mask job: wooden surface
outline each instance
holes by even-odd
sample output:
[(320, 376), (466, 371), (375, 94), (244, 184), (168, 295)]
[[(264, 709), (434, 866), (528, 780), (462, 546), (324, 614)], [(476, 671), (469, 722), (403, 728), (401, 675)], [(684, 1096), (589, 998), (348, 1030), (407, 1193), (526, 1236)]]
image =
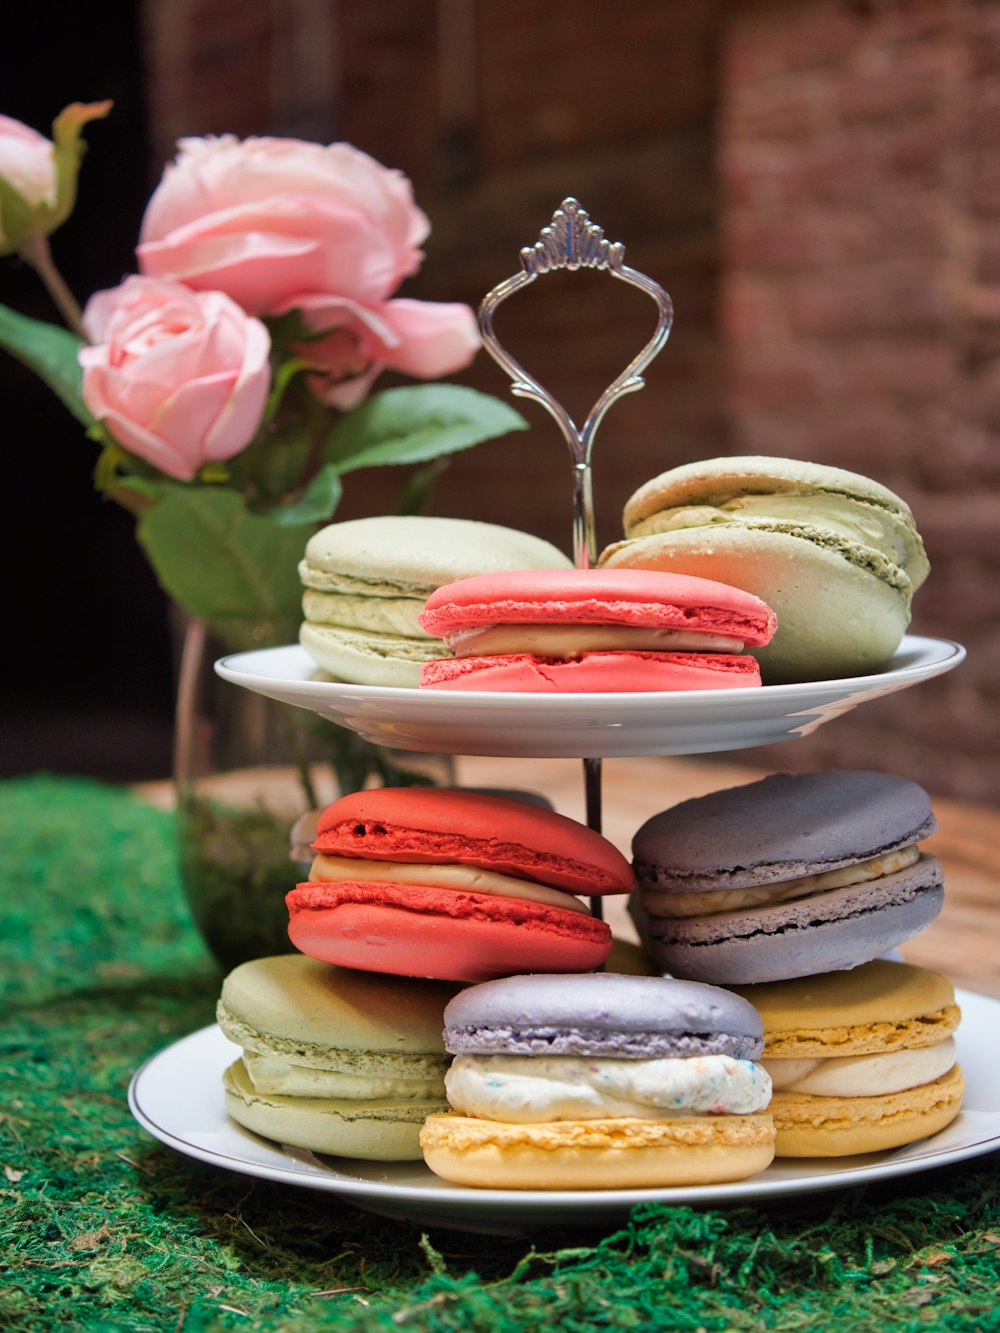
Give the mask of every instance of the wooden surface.
[[(1000, 830), (1000, 809), (943, 799), (933, 799), (939, 830), (921, 845), (941, 859), (945, 876), (945, 905), (936, 922), (900, 950), (907, 961), (943, 972), (955, 985), (1000, 997), (1000, 852), (997, 835)], [(681, 800), (759, 778), (763, 771), (718, 760), (663, 757), (605, 760), (602, 766), (603, 832), (628, 857), (633, 833), (648, 817)], [(560, 813), (584, 821), (585, 815), (582, 761), (570, 759), (516, 759), (461, 757), (456, 761), (458, 781), (464, 786), (525, 788), (544, 793)], [(618, 937), (636, 939), (622, 900), (607, 899), (604, 914)], [(223, 786), (261, 788), (265, 781), (274, 799), (274, 775), (266, 772), (227, 776)], [(142, 784), (135, 790), (158, 805), (169, 804), (172, 789), (168, 783)]]

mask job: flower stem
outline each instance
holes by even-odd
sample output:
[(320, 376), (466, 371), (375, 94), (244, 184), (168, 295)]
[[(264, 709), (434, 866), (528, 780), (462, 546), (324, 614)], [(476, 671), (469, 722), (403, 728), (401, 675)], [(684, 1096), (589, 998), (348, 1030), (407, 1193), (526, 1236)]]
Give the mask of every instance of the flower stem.
[(47, 236), (34, 236), (18, 253), (37, 272), (68, 327), (75, 333), (85, 338), (82, 322), (81, 308), (54, 263)]

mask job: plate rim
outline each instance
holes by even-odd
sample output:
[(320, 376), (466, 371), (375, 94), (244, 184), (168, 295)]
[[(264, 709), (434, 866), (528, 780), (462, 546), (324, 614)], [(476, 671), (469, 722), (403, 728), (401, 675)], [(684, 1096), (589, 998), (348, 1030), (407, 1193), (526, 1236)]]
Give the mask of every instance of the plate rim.
[(889, 663), (906, 651), (922, 653), (926, 656), (917, 662), (852, 677), (831, 677), (818, 680), (715, 690), (658, 691), (557, 694), (527, 691), (445, 690), (422, 691), (412, 686), (385, 686), (262, 674), (237, 665), (265, 654), (294, 653), (311, 663), (305, 648), (295, 643), (225, 654), (214, 662), (215, 672), (228, 681), (252, 689), (251, 681), (285, 687), (291, 685), (333, 700), (399, 703), (420, 701), (419, 706), (445, 700), (460, 707), (491, 705), (497, 708), (544, 704), (565, 711), (583, 708), (582, 700), (626, 707), (631, 704), (675, 707), (698, 700), (745, 702), (757, 697), (807, 699), (817, 693), (849, 689), (850, 693), (912, 678), (922, 680), (960, 665), (968, 653), (964, 645), (955, 640), (906, 633)]
[[(568, 1208), (589, 1209), (593, 1221), (599, 1213), (622, 1212), (642, 1202), (695, 1206), (744, 1206), (779, 1197), (826, 1192), (859, 1184), (911, 1175), (1000, 1150), (1000, 1108), (984, 1113), (998, 1117), (994, 1132), (963, 1144), (887, 1161), (881, 1153), (876, 1161), (789, 1179), (767, 1181), (766, 1172), (745, 1180), (711, 1185), (612, 1190), (536, 1191), (481, 1189), (440, 1181), (420, 1161), (406, 1164), (427, 1172), (434, 1188), (368, 1180), (339, 1174), (331, 1167), (327, 1173), (299, 1168), (292, 1157), (288, 1163), (264, 1163), (202, 1147), (157, 1121), (142, 1104), (141, 1088), (151, 1069), (159, 1060), (180, 1058), (184, 1045), (222, 1039), (235, 1052), (216, 1024), (210, 1024), (165, 1045), (144, 1060), (130, 1078), (127, 1096), (129, 1108), (139, 1125), (162, 1144), (203, 1163), (242, 1174), (343, 1196), (360, 1207), (395, 1204), (395, 1216), (435, 1217), (437, 1224), (448, 1225), (449, 1208), (488, 1217), (490, 1210), (516, 1208), (542, 1217)], [(1000, 998), (956, 987), (956, 999), (960, 1006), (983, 1002), (1000, 1008)], [(283, 1146), (261, 1139), (276, 1154)], [(305, 1150), (287, 1150), (311, 1157)]]

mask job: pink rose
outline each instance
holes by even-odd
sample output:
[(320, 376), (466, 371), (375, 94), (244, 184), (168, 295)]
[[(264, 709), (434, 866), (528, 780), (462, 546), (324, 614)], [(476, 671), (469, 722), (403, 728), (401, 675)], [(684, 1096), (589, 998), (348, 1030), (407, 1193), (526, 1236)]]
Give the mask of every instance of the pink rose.
[[(33, 209), (40, 204), (54, 205), (57, 194), (57, 186), (53, 143), (35, 130), (10, 117), (0, 115), (0, 179), (15, 192), (26, 205)], [(3, 196), (0, 192), (0, 244), (5, 243)]]
[(83, 326), (93, 344), (80, 350), (83, 402), (120, 445), (173, 478), (190, 481), (208, 460), (225, 460), (240, 452), (253, 438), (259, 426), (270, 385), (270, 338), (265, 326), (220, 292), (193, 292), (179, 284), (133, 275), (117, 288), (95, 293), (84, 311)]
[(176, 279), (193, 288), (223, 290), (252, 314), (268, 314), (294, 306), (307, 294), (326, 294), (369, 303), (381, 302), (422, 262), (419, 247), (430, 229), (426, 217), (414, 204), (409, 179), (347, 144), (320, 145), (293, 139), (266, 137), (241, 139), (228, 135), (216, 138), (186, 138), (179, 141), (179, 154), (166, 170), (146, 209), (137, 252), (140, 268), (145, 274)]
[(469, 306), (456, 303), (436, 303), (402, 299), (392, 300), (373, 307), (348, 300), (312, 297), (303, 299), (301, 309), (307, 323), (316, 330), (330, 330), (324, 338), (301, 345), (297, 352), (324, 373), (310, 378), (311, 389), (326, 405), (349, 411), (364, 398), (377, 375), (386, 367), (420, 378), (436, 378), (462, 368), (470, 362), (481, 344), (475, 318)]
[(107, 115), (111, 107), (110, 100), (99, 103), (73, 103), (66, 107), (53, 123), (53, 140), (49, 140), (32, 128), (12, 118), (0, 114), (0, 256), (25, 249), (57, 228), (71, 212), (75, 202), (77, 178), (83, 150), (81, 130), (90, 121)]

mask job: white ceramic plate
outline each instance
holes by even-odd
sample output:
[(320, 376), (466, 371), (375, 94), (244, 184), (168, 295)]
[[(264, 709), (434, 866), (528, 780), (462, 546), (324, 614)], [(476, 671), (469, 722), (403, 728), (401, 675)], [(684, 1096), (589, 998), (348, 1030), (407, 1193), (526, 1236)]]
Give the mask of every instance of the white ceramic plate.
[(613, 757), (690, 754), (739, 749), (783, 741), (804, 735), (862, 703), (923, 682), (956, 667), (966, 657), (964, 647), (946, 640), (907, 635), (886, 668), (872, 675), (827, 681), (710, 691), (560, 695), (427, 690), (353, 685), (326, 680), (302, 648), (294, 645), (230, 655), (215, 663), (220, 677), (263, 695), (311, 710), (385, 747), (433, 753), (524, 757)]
[(422, 1163), (378, 1163), (319, 1157), (260, 1138), (234, 1123), (225, 1112), (221, 1073), (239, 1052), (213, 1025), (165, 1047), (140, 1067), (129, 1087), (129, 1107), (140, 1124), (161, 1142), (199, 1161), (251, 1176), (331, 1192), (370, 1212), (420, 1223), (511, 1235), (553, 1224), (597, 1225), (622, 1221), (634, 1204), (650, 1200), (696, 1206), (753, 1204), (776, 1197), (806, 1194), (907, 1175), (1000, 1149), (1000, 1065), (991, 1057), (1000, 1020), (1000, 1000), (974, 993), (958, 991), (963, 1018), (957, 1036), (959, 1058), (968, 1082), (964, 1108), (957, 1120), (934, 1137), (891, 1152), (839, 1159), (784, 1159), (754, 1178), (731, 1184), (669, 1189), (586, 1191), (523, 1191), (479, 1190), (450, 1184), (433, 1175)]

